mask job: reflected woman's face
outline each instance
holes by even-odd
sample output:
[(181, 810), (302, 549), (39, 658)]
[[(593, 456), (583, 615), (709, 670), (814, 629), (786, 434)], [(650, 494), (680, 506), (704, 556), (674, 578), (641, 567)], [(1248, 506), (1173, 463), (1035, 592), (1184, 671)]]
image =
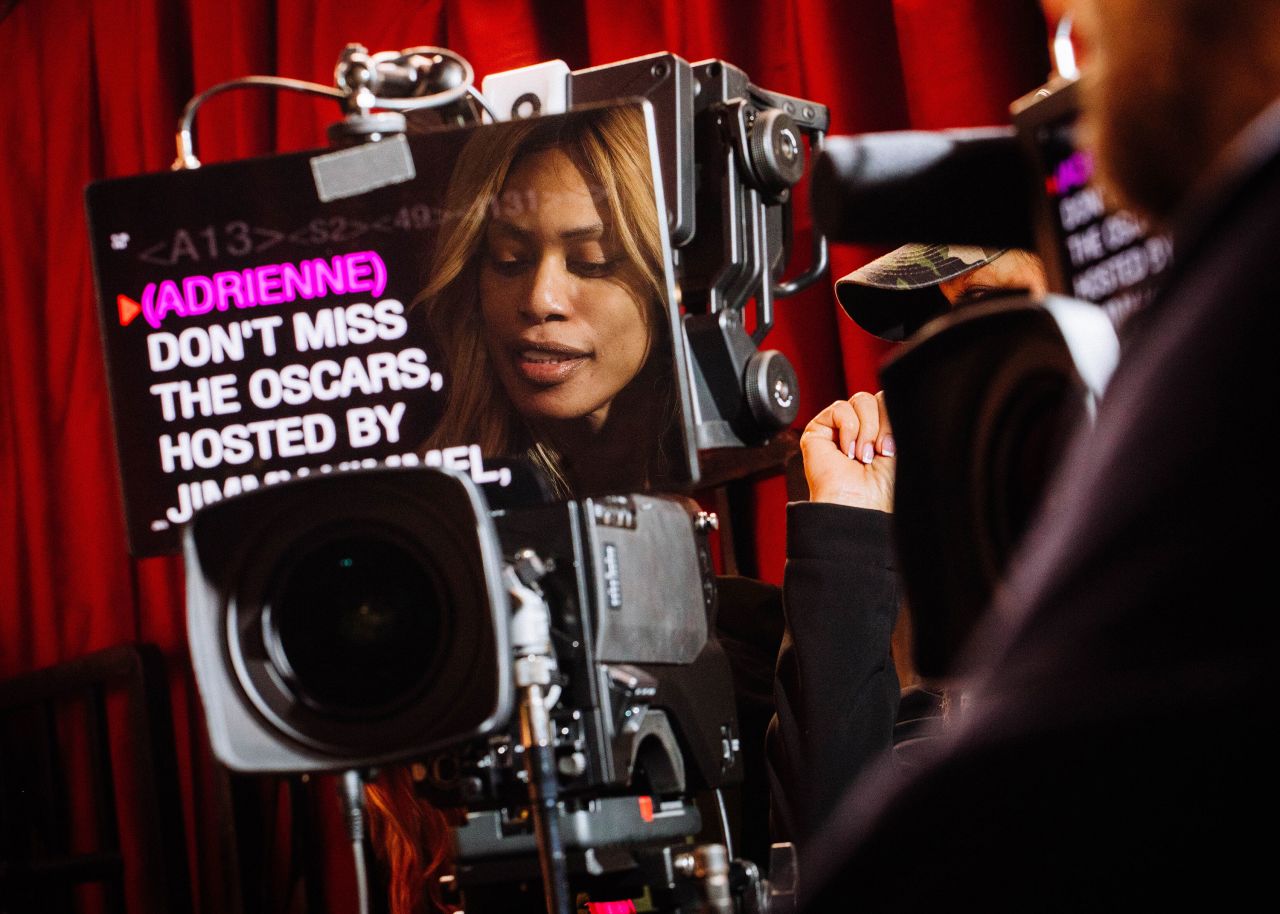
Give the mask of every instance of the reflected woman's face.
[(517, 410), (529, 420), (588, 420), (594, 429), (603, 425), (615, 396), (641, 371), (650, 347), (650, 329), (646, 306), (629, 281), (636, 269), (614, 239), (609, 213), (598, 208), (584, 176), (562, 150), (549, 150), (527, 157), (508, 176), (488, 225), (480, 273), (480, 300), (488, 347), (500, 379)]

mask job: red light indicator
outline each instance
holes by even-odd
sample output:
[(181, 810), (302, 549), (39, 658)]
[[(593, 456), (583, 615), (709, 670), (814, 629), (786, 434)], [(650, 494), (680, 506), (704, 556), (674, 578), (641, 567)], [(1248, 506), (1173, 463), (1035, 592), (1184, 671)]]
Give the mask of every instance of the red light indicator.
[(120, 326), (128, 326), (141, 312), (141, 305), (132, 299), (122, 294), (117, 296), (117, 303)]

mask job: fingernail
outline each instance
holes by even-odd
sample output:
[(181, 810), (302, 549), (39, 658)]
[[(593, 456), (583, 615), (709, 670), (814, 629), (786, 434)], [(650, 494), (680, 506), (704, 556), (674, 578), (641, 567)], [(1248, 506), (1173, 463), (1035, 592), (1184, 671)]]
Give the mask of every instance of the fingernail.
[(891, 457), (896, 456), (896, 444), (892, 436), (885, 436), (882, 443), (882, 453), (886, 456)]
[(850, 460), (855, 459), (856, 442), (849, 444), (847, 452), (847, 456)]
[(863, 446), (861, 459), (864, 464), (869, 464), (874, 458), (875, 453), (874, 444), (868, 443)]

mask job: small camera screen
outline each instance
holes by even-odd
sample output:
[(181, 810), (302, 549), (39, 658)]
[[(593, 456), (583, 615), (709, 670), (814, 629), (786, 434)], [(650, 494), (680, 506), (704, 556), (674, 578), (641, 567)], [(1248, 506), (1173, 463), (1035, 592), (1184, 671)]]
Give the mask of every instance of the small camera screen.
[(1030, 146), (1039, 170), (1044, 203), (1041, 242), (1054, 291), (1103, 306), (1117, 324), (1150, 298), (1159, 275), (1169, 266), (1172, 247), (1167, 237), (1152, 232), (1143, 220), (1123, 209), (1108, 204), (1095, 181), (1093, 157), (1077, 143), (1077, 84), (1068, 83), (1050, 92), (1046, 89), (1031, 96), (1034, 100), (1014, 112), (1014, 123)]
[(581, 108), (567, 114), (461, 128), (413, 130), (354, 146), (294, 153), (97, 182), (86, 191), (96, 284), (131, 550), (136, 556), (175, 552), (182, 525), (210, 502), (285, 480), (372, 466), (447, 466), (467, 472), (482, 485), (501, 484), (506, 459), (533, 464), (559, 496), (686, 487), (696, 479), (687, 373), (679, 340), (670, 252), (649, 107), (639, 103)]

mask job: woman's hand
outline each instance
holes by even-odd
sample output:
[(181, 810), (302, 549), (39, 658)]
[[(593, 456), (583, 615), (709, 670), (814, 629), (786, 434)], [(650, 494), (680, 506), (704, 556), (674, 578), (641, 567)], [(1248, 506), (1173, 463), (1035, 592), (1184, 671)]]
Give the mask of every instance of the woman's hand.
[(895, 446), (882, 392), (874, 395), (860, 391), (848, 399), (834, 402), (809, 422), (801, 436), (800, 443), (811, 500), (879, 510), (888, 512), (892, 510), (895, 469)]

